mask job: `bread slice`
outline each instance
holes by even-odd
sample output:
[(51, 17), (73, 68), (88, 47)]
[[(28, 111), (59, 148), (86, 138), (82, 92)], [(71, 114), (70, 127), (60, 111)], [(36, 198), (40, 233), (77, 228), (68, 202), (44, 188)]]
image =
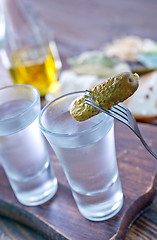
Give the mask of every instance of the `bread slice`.
[(124, 103), (130, 110), (136, 119), (137, 120), (143, 122), (149, 122), (153, 121), (157, 119), (157, 71), (154, 71), (154, 72), (147, 74), (143, 75), (139, 80), (139, 87), (135, 93), (131, 97), (127, 99)]

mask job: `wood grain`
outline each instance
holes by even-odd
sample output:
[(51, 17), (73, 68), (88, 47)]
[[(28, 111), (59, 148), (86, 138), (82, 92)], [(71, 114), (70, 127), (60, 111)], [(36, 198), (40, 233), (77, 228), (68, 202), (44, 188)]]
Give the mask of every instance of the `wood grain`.
[(42, 236), (39, 232), (35, 231), (34, 230), (15, 221), (3, 216), (4, 217), (0, 216), (0, 239), (3, 240), (47, 240), (47, 239), (43, 234)]
[[(0, 211), (2, 215), (8, 216), (29, 226), (39, 231), (50, 239), (74, 239), (78, 240), (83, 239), (105, 239), (107, 240), (116, 237), (116, 239), (123, 239), (127, 231), (129, 224), (138, 216), (141, 211), (151, 203), (154, 198), (155, 193), (157, 161), (147, 152), (134, 134), (125, 126), (118, 122), (116, 122), (116, 135), (117, 157), (124, 195), (125, 195), (123, 208), (116, 216), (106, 221), (98, 223), (86, 220), (79, 213), (72, 196), (70, 189), (58, 160), (56, 158), (51, 148), (49, 149), (52, 161), (59, 183), (59, 188), (56, 196), (46, 203), (37, 207), (25, 207), (17, 202), (5, 176), (1, 168), (0, 170)], [(145, 138), (149, 145), (155, 149), (156, 147), (155, 141), (157, 140), (156, 129), (154, 126), (149, 126), (140, 124), (141, 130), (144, 134)]]
[(149, 240), (147, 239), (156, 240), (157, 238), (157, 227), (156, 229), (157, 223), (157, 198), (156, 198), (151, 206), (141, 214), (143, 215), (137, 218), (137, 219), (129, 229), (127, 234), (125, 240), (129, 240), (144, 239)]
[[(156, 240), (157, 236), (157, 206), (157, 199), (155, 199), (153, 203), (146, 209), (141, 214), (129, 229), (126, 235), (125, 240), (133, 240), (142, 239), (149, 240), (147, 239)], [(43, 235), (38, 231), (34, 231), (34, 230), (26, 226), (25, 225), (5, 217), (1, 216), (0, 217), (0, 239), (3, 240), (16, 240), (45, 240), (50, 239)]]

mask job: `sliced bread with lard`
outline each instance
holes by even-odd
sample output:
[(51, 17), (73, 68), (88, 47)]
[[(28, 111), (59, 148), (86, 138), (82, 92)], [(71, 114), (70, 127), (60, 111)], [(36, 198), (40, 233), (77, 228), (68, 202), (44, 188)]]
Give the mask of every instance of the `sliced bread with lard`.
[(130, 109), (130, 110), (136, 119), (137, 120), (143, 122), (149, 122), (153, 121), (157, 119), (157, 71), (154, 71), (154, 72), (141, 76), (139, 82), (139, 87), (135, 93), (128, 99), (123, 103)]

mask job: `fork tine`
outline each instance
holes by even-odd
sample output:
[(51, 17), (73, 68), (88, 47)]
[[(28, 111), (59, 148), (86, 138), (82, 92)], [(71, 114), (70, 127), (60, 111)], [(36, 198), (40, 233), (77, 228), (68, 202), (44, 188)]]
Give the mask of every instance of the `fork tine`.
[(131, 122), (135, 121), (134, 117), (130, 110), (124, 105), (121, 103), (120, 102), (117, 106), (121, 108), (119, 109), (124, 109), (122, 110), (126, 113), (129, 123), (130, 125), (131, 123)]
[(114, 108), (119, 111), (125, 115), (127, 115), (127, 113), (126, 109), (121, 106), (117, 105), (116, 105), (111, 108), (114, 109)]
[[(85, 95), (83, 95), (87, 98), (92, 99), (92, 96), (89, 94), (93, 92), (92, 91), (88, 89), (85, 90)], [(86, 92), (87, 92), (87, 93), (86, 94)]]
[(113, 117), (113, 113), (111, 111), (111, 113), (107, 110), (100, 107), (99, 104), (98, 104), (94, 101), (90, 99), (85, 99), (85, 103), (86, 103), (91, 106), (97, 109), (102, 112), (103, 112)]
[(110, 111), (111, 111), (123, 118), (127, 121), (128, 121), (128, 118), (126, 113), (125, 113), (115, 106), (113, 107), (112, 107)]
[(127, 112), (128, 111), (127, 107), (123, 104), (122, 103), (118, 103), (117, 106), (119, 106), (119, 107)]
[(119, 120), (125, 124), (128, 125), (128, 120), (127, 116), (122, 114), (123, 113), (116, 111), (118, 110), (113, 110), (113, 108), (110, 109), (112, 110), (108, 110), (113, 113), (114, 119), (115, 117), (118, 121)]
[(88, 94), (85, 94), (84, 96), (90, 99), (92, 99), (92, 96)]
[(91, 106), (97, 109), (102, 112), (103, 112), (108, 115), (122, 122), (127, 125), (128, 125), (128, 122), (126, 118), (123, 118), (125, 117), (121, 115), (116, 111), (104, 109), (105, 108), (99, 107), (101, 106), (92, 100), (90, 99), (85, 99), (85, 102)]
[(110, 109), (115, 112), (115, 113), (120, 115), (122, 117), (127, 121), (128, 121), (128, 117), (127, 112), (126, 110), (122, 108), (117, 105), (114, 106)]
[(88, 89), (86, 89), (85, 92), (87, 92), (91, 93), (92, 91)]
[(128, 111), (127, 108), (123, 105), (118, 104), (116, 105), (115, 105), (111, 108), (114, 109), (115, 109), (123, 114), (125, 115), (123, 116), (129, 116), (127, 115)]

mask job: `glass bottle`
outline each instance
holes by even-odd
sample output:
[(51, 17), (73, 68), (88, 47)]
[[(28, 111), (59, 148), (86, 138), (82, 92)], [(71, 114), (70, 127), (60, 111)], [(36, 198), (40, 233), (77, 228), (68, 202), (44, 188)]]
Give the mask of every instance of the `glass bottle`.
[(14, 84), (27, 84), (35, 86), (39, 91), (41, 96), (44, 96), (49, 93), (54, 93), (58, 88), (58, 72), (61, 68), (61, 64), (56, 45), (54, 41), (49, 42), (47, 37), (47, 32), (45, 31), (43, 23), (37, 17), (32, 14), (31, 10), (28, 6), (23, 4), (20, 0), (2, 0), (2, 7), (5, 19), (5, 33), (4, 44), (3, 48), (1, 52), (2, 61), (6, 69), (8, 69)]

